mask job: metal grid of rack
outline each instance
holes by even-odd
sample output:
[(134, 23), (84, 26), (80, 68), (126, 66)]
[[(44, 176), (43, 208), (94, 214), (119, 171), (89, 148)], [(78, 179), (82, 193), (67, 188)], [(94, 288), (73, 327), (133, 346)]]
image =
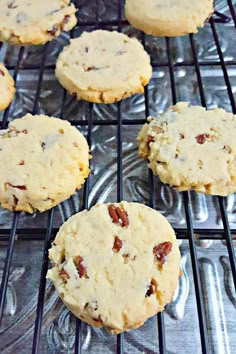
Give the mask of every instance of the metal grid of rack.
[[(189, 244), (195, 291), (202, 353), (210, 353), (208, 339), (203, 301), (203, 293), (201, 285), (194, 234), (196, 231), (200, 238), (225, 240), (227, 247), (234, 285), (236, 288), (236, 262), (232, 234), (236, 231), (231, 229), (228, 219), (225, 198), (219, 197), (218, 201), (222, 220), (223, 228), (215, 230), (209, 229), (194, 229), (192, 219), (191, 202), (188, 192), (183, 192), (182, 196), (184, 205), (187, 228), (175, 228), (177, 238), (187, 240)], [(53, 227), (54, 217), (54, 209), (47, 212), (48, 218), (46, 229), (42, 227), (33, 229), (25, 228), (18, 228), (18, 223), (21, 216), (19, 212), (12, 213), (12, 229), (0, 229), (0, 236), (8, 242), (0, 290), (0, 325), (2, 318), (4, 305), (14, 249), (14, 243), (16, 235), (30, 238), (32, 234), (36, 238), (45, 239), (44, 244), (43, 257), (38, 292), (38, 300), (35, 321), (32, 348), (32, 353), (39, 353), (40, 338), (44, 306), (44, 297), (46, 282), (46, 274), (48, 267), (48, 250), (52, 240), (55, 236), (57, 229)], [(201, 67), (207, 66), (217, 66), (222, 70), (228, 95), (233, 113), (236, 114), (236, 106), (228, 72), (228, 66), (236, 66), (236, 60), (225, 60), (222, 51), (215, 23), (225, 24), (232, 20), (236, 26), (236, 15), (232, 0), (227, 0), (231, 16), (225, 16), (217, 11), (209, 21), (217, 51), (219, 56), (219, 60), (199, 62), (194, 39), (194, 35), (190, 34), (189, 39), (192, 57), (192, 61), (173, 62), (170, 49), (170, 38), (165, 38), (166, 51), (168, 60), (160, 66), (168, 68), (171, 86), (171, 91), (173, 104), (177, 102), (177, 97), (175, 81), (175, 67), (188, 66), (195, 69), (199, 93), (202, 106), (206, 107), (205, 91), (201, 75)], [(89, 104), (89, 114), (86, 120), (72, 120), (72, 125), (87, 126), (87, 140), (91, 147), (92, 129), (95, 125), (113, 126), (117, 127), (117, 201), (123, 200), (122, 157), (122, 139), (123, 127), (129, 125), (139, 125), (144, 123), (146, 119), (126, 119), (120, 108), (120, 103), (117, 103), (117, 120), (99, 120), (93, 119), (94, 104)], [(32, 113), (36, 114), (38, 110), (38, 103), (45, 69), (54, 69), (54, 65), (46, 65), (48, 49), (48, 44), (44, 44), (40, 68), (39, 66), (31, 64), (21, 66), (25, 48), (19, 48), (16, 66), (8, 65), (8, 69), (14, 70), (14, 79), (17, 84), (19, 70), (25, 70), (38, 69), (38, 81)], [(123, 1), (117, 2), (117, 21), (99, 21), (99, 0), (96, 0), (96, 17), (95, 21), (82, 22), (78, 16), (78, 26), (82, 29), (88, 26), (94, 28), (116, 28), (119, 32), (128, 23), (122, 19)], [(164, 316), (161, 312), (157, 316), (159, 342), (157, 344), (157, 353), (167, 353), (166, 345)], [(82, 330), (83, 324), (77, 319), (76, 324), (75, 353), (82, 353)], [(91, 175), (85, 183), (83, 190), (83, 204), (82, 209), (88, 207), (88, 200)], [(155, 208), (154, 192), (154, 180), (150, 171), (148, 183), (150, 194), (150, 206)], [(119, 334), (117, 338), (117, 353), (124, 353), (124, 334)], [(145, 89), (145, 115), (149, 116), (149, 88), (148, 85)], [(8, 126), (10, 107), (5, 111), (1, 125), (2, 130)], [(61, 104), (61, 118), (63, 118), (64, 107), (67, 93), (65, 91)], [(146, 47), (146, 36), (142, 33), (142, 44)], [(152, 66), (157, 68), (160, 64), (154, 62)], [(74, 31), (70, 34), (73, 38)]]

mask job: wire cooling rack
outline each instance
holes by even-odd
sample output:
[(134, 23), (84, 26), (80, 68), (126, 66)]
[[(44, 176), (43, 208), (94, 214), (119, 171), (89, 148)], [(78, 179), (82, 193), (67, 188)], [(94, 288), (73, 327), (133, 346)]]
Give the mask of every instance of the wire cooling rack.
[[(0, 323), (3, 327), (5, 319), (4, 312), (12, 268), (12, 261), (14, 254), (14, 246), (19, 238), (26, 241), (37, 240), (44, 241), (41, 267), (41, 274), (38, 284), (37, 301), (34, 308), (33, 319), (30, 325), (32, 333), (26, 347), (22, 345), (20, 353), (75, 353), (90, 352), (97, 353), (101, 352), (134, 353), (174, 353), (178, 354), (189, 353), (187, 348), (178, 349), (174, 346), (169, 347), (166, 332), (164, 313), (158, 313), (157, 318), (157, 339), (152, 348), (137, 345), (135, 349), (127, 349), (127, 333), (116, 336), (116, 345), (110, 350), (88, 349), (84, 348), (83, 330), (86, 325), (77, 320), (73, 334), (73, 346), (69, 349), (50, 348), (46, 349), (41, 347), (43, 319), (45, 308), (46, 274), (48, 267), (48, 250), (58, 229), (55, 225), (55, 218), (56, 208), (44, 213), (48, 221), (29, 225), (20, 221), (27, 217), (18, 212), (8, 214), (9, 228), (6, 222), (0, 230), (0, 242), (4, 243), (6, 251), (2, 263), (2, 276), (0, 292)], [(210, 333), (208, 317), (205, 307), (205, 294), (206, 290), (203, 286), (198, 262), (197, 241), (208, 241), (219, 240), (225, 243), (230, 267), (227, 274), (231, 277), (234, 289), (231, 298), (235, 307), (236, 264), (234, 248), (235, 236), (236, 231), (228, 217), (227, 198), (219, 197), (215, 199), (219, 209), (220, 227), (196, 227), (193, 218), (193, 208), (191, 194), (187, 192), (179, 193), (183, 208), (185, 220), (184, 226), (175, 221), (174, 226), (178, 240), (183, 240), (187, 242), (189, 249), (189, 258), (191, 265), (194, 293), (196, 301), (197, 316), (195, 326), (200, 335), (199, 345), (195, 353), (233, 353), (236, 349), (235, 344), (229, 341), (227, 345), (214, 347)], [(232, 113), (236, 113), (234, 92), (229, 71), (236, 70), (236, 51), (233, 57), (225, 57), (221, 38), (218, 33), (219, 26), (223, 32), (231, 22), (236, 28), (236, 15), (233, 1), (227, 0), (224, 5), (228, 8), (226, 12), (222, 13), (216, 4), (216, 11), (207, 25), (211, 32), (212, 38), (216, 51), (216, 58), (199, 59), (198, 50), (196, 43), (198, 35), (190, 35), (185, 38), (189, 43), (190, 52), (187, 60), (176, 60), (171, 48), (171, 38), (160, 39), (162, 50), (166, 55), (166, 60), (160, 61), (152, 54), (152, 62), (153, 70), (164, 69), (168, 71), (171, 95), (173, 104), (177, 102), (179, 88), (176, 84), (176, 69), (187, 68), (195, 71), (195, 84), (201, 106), (207, 107), (208, 86), (203, 84), (202, 71), (205, 67), (221, 71), (223, 75), (224, 88)], [(123, 137), (125, 127), (140, 127), (145, 121), (145, 117), (150, 114), (150, 86), (146, 86), (143, 97), (144, 111), (142, 117), (137, 118), (135, 114), (128, 118), (120, 103), (115, 104), (114, 116), (100, 120), (96, 115), (96, 105), (88, 104), (85, 117), (76, 116), (71, 120), (72, 124), (86, 130), (88, 143), (90, 147), (97, 142), (93, 130), (97, 127), (103, 127), (115, 129), (116, 149), (116, 200), (120, 201), (124, 198), (123, 159)], [(78, 26), (71, 32), (70, 37), (77, 37), (83, 30), (92, 30), (97, 28), (112, 29), (123, 31), (129, 26), (123, 15), (123, 1), (88, 1), (86, 9), (88, 16), (84, 19), (78, 11)], [(35, 114), (41, 111), (40, 99), (46, 71), (54, 70), (55, 63), (47, 62), (51, 44), (47, 43), (40, 48), (41, 54), (40, 61), (24, 61), (26, 48), (22, 47), (15, 49), (15, 62), (6, 60), (5, 64), (9, 70), (12, 70), (17, 89), (21, 88), (20, 72), (33, 71), (33, 76), (37, 82), (31, 107), (31, 112)], [(156, 198), (156, 180), (149, 170), (145, 183), (148, 189), (148, 204), (152, 207), (158, 209)], [(82, 194), (78, 196), (82, 201), (77, 211), (89, 207), (90, 187), (94, 177), (93, 172), (85, 183)], [(6, 128), (15, 108), (12, 104), (3, 114), (1, 124), (2, 129)], [(63, 91), (57, 116), (64, 119), (68, 95)], [(139, 37), (147, 51), (150, 51), (149, 43), (150, 37), (137, 31)], [(113, 14), (111, 18), (99, 16), (109, 2)], [(8, 348), (0, 347), (0, 353), (16, 353), (10, 343)], [(85, 1), (78, 1), (74, 4), (79, 8), (85, 6)], [(7, 49), (3, 43), (0, 47), (0, 52)], [(24, 295), (24, 286), (17, 290)], [(235, 36), (231, 43), (235, 48)], [(219, 298), (214, 306), (220, 306)], [(4, 333), (0, 331), (0, 338)], [(35, 257), (31, 252), (30, 257)], [(93, 15), (89, 16), (90, 10)]]

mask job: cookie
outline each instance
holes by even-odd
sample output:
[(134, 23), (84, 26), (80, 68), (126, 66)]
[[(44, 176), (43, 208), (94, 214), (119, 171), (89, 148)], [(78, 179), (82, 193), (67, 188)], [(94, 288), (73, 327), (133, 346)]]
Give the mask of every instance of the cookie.
[(203, 27), (206, 20), (213, 12), (213, 0), (204, 0), (192, 1), (182, 0), (178, 1), (166, 0), (126, 0), (125, 7), (125, 15), (128, 21), (136, 28), (150, 35), (163, 36), (178, 36), (190, 33), (195, 33), (198, 31), (197, 27)]
[(145, 85), (149, 82), (152, 71), (149, 57), (137, 39), (128, 37), (127, 35), (113, 31), (97, 30), (92, 32), (85, 32), (78, 38), (71, 40), (70, 45), (64, 48), (58, 59), (56, 66), (56, 76), (63, 87), (67, 89), (70, 94), (76, 95), (78, 99), (83, 99), (91, 102), (100, 103), (113, 103), (129, 96), (135, 93), (142, 93)]
[(69, 31), (75, 26), (77, 21), (75, 14), (76, 10), (73, 4), (69, 4), (70, 0), (42, 0), (38, 1), (32, 0), (1, 0), (0, 5), (1, 20), (0, 23), (0, 40), (20, 45), (41, 44), (51, 40), (63, 31)]
[(14, 85), (14, 81), (13, 79), (6, 68), (4, 66), (1, 62), (0, 64), (0, 111), (5, 109), (9, 105), (13, 98), (15, 91)]
[(163, 310), (165, 305), (172, 299), (180, 273), (180, 254), (174, 232), (167, 220), (158, 212), (144, 205), (137, 203), (122, 202), (113, 204), (102, 204), (92, 207), (89, 211), (85, 210), (73, 216), (61, 227), (49, 252), (49, 257), (53, 265), (46, 275), (54, 284), (60, 297), (69, 309), (81, 320), (99, 328), (104, 327), (112, 333), (119, 333), (126, 330), (139, 327), (150, 317)]
[(159, 176), (162, 182), (174, 187), (180, 191), (191, 190), (207, 194), (225, 196), (235, 192), (236, 188), (236, 116), (223, 110), (218, 108), (207, 111), (205, 108), (197, 106), (189, 106), (188, 103), (180, 102), (168, 109), (167, 112), (156, 118), (148, 117), (149, 124), (145, 124), (138, 135), (140, 156), (149, 160), (148, 166), (151, 168), (154, 174)]
[(80, 188), (89, 173), (89, 154), (88, 145), (85, 138), (76, 128), (71, 126), (69, 122), (59, 119), (42, 115), (34, 115), (28, 114), (23, 117), (12, 121), (7, 129), (0, 132), (0, 164), (5, 167), (1, 170), (0, 179), (0, 202), (3, 208), (10, 210), (23, 211), (31, 213), (36, 210), (43, 211), (51, 208), (69, 197), (74, 193), (76, 188)]

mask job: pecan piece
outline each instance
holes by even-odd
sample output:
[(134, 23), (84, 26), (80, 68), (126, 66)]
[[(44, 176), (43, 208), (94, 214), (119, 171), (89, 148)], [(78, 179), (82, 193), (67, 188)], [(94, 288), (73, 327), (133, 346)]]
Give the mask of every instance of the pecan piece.
[(71, 17), (70, 15), (65, 15), (65, 16), (62, 22), (63, 24), (67, 24), (69, 21)]
[(112, 252), (118, 253), (122, 247), (122, 242), (119, 238), (118, 236), (115, 236), (114, 242), (112, 250), (114, 251)]
[(25, 134), (29, 134), (28, 133), (27, 129), (23, 129), (22, 131), (16, 130), (14, 131), (14, 129), (9, 132), (14, 132), (17, 134), (17, 135), (21, 133)]
[(25, 164), (24, 160), (21, 160), (18, 165), (24, 165)]
[(153, 279), (152, 279), (147, 291), (145, 295), (145, 297), (149, 297), (153, 294), (155, 294), (157, 286), (156, 285), (156, 281)]
[(7, 9), (13, 9), (17, 8), (17, 4), (16, 6), (15, 1), (11, 1), (13, 2), (9, 3), (7, 7), (9, 8)]
[(232, 152), (232, 150), (230, 146), (229, 145), (225, 145), (223, 148), (223, 151), (229, 154), (233, 153)]
[(55, 35), (58, 30), (58, 27), (55, 25), (54, 25), (51, 30), (47, 30), (47, 33), (52, 35), (53, 37)]
[(171, 251), (172, 249), (172, 243), (170, 242), (164, 242), (159, 244), (153, 248), (153, 253), (156, 258), (158, 262), (161, 266), (165, 263), (166, 257)]
[(95, 321), (97, 323), (98, 327), (99, 327), (103, 326), (103, 322), (99, 314), (98, 318), (93, 318), (95, 317), (92, 318), (94, 322)]
[(4, 71), (0, 69), (0, 75), (5, 76), (5, 75)]
[(134, 261), (136, 259), (136, 255), (132, 256), (128, 253), (126, 253), (122, 255), (123, 259), (125, 264), (128, 264), (129, 261)]
[(27, 190), (26, 186), (24, 185), (12, 185), (11, 183), (7, 183), (7, 187), (8, 186), (22, 190)]
[(90, 277), (87, 275), (86, 266), (85, 268), (83, 257), (79, 256), (77, 256), (74, 262), (78, 272), (80, 278), (84, 277), (84, 278), (88, 279)]
[(116, 205), (111, 204), (108, 206), (108, 210), (111, 220), (112, 218), (112, 222), (122, 227), (125, 227), (129, 225), (128, 215), (127, 212), (119, 207), (114, 206)]
[(13, 203), (12, 210), (14, 211), (15, 210), (18, 203), (18, 198), (14, 195), (12, 195), (13, 199)]
[(210, 137), (210, 135), (208, 134), (201, 134), (195, 137), (195, 138), (198, 144), (204, 144), (207, 138), (208, 140)]
[(90, 66), (92, 67), (87, 67), (85, 70), (86, 72), (95, 71), (106, 69), (106, 67), (100, 67)]
[(180, 133), (179, 136), (180, 134), (180, 140), (183, 140), (185, 138), (184, 134)]
[(150, 135), (148, 135), (147, 138), (147, 142), (148, 144), (152, 142), (154, 142), (154, 137), (153, 137)]
[(68, 273), (63, 269), (61, 269), (59, 273), (59, 275), (64, 281), (68, 281), (66, 280), (70, 279), (70, 277)]

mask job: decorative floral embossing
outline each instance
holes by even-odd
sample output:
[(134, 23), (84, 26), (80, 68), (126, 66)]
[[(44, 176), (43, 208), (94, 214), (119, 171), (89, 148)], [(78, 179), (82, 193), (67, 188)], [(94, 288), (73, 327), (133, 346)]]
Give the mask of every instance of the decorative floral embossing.
[[(12, 316), (15, 314), (16, 310), (16, 291), (13, 283), (17, 281), (21, 278), (25, 271), (25, 268), (23, 267), (16, 267), (11, 270), (10, 273), (7, 290), (6, 297), (6, 301), (4, 307), (4, 314), (8, 316)], [(1, 279), (3, 274), (3, 270), (0, 270), (0, 279)]]

